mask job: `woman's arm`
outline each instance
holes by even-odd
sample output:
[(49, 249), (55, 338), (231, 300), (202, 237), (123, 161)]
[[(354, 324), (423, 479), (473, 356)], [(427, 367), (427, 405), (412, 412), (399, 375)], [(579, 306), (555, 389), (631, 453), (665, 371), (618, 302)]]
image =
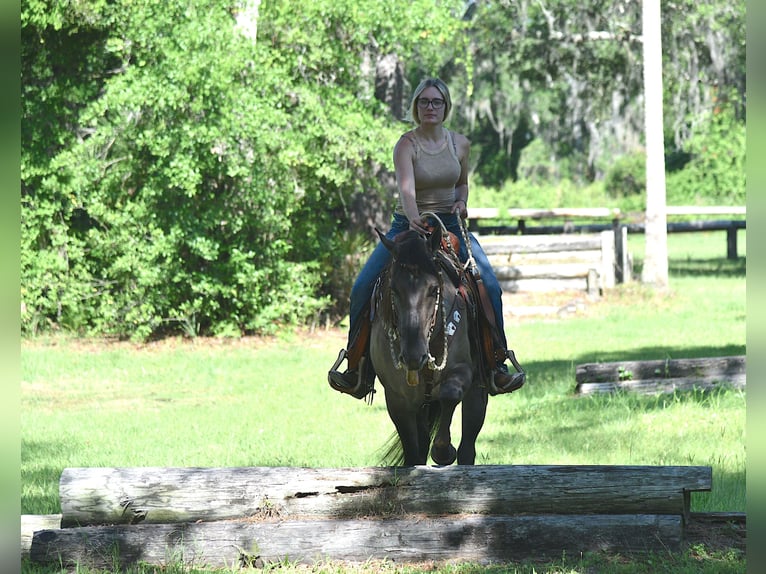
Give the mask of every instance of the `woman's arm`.
[(407, 137), (402, 136), (394, 147), (394, 162), (397, 184), (401, 202), (405, 215), (409, 221), (410, 228), (421, 233), (427, 232), (422, 223), (416, 201), (415, 185), (413, 161), (414, 153), (414, 147), (412, 142)]
[(470, 140), (461, 134), (454, 133), (454, 135), (457, 152), (461, 167), (461, 172), (455, 188), (455, 202), (452, 209), (452, 213), (458, 213), (461, 218), (467, 218), (467, 204), (469, 192), (468, 179), (468, 172), (470, 153)]

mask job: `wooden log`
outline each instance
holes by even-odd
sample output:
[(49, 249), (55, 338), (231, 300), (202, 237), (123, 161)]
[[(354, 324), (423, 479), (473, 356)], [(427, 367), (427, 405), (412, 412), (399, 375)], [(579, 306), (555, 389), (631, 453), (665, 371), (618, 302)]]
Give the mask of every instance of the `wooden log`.
[(257, 566), (284, 561), (308, 563), (324, 560), (363, 562), (372, 559), (384, 559), (396, 562), (419, 562), (428, 560), (503, 561), (542, 557), (560, 557), (563, 552), (574, 555), (589, 551), (637, 552), (678, 550), (683, 538), (683, 524), (680, 515), (588, 515), (476, 516), (440, 518), (328, 520), (307, 520), (123, 525), (40, 531), (33, 536), (30, 558), (37, 563), (98, 568), (123, 567), (140, 562), (157, 565), (180, 563), (196, 567), (220, 567)]
[(690, 466), (563, 466), (531, 465), (479, 466), (332, 469), (259, 467), (224, 468), (66, 468), (59, 481), (63, 526), (106, 524), (187, 522), (232, 519), (254, 516), (349, 518), (369, 516), (468, 514), (520, 514), (527, 513), (584, 514), (624, 514), (637, 513), (681, 515), (689, 511), (683, 493), (710, 490), (712, 475), (710, 467)]
[(575, 376), (577, 383), (607, 383), (615, 381), (624, 381), (648, 379), (697, 378), (717, 377), (723, 381), (739, 375), (744, 375), (746, 371), (746, 361), (745, 356), (730, 356), (709, 358), (630, 361), (603, 363), (589, 363), (577, 365)]
[(699, 390), (708, 392), (714, 389), (725, 387), (729, 387), (737, 389), (744, 389), (746, 385), (746, 378), (744, 374), (728, 376), (724, 379), (716, 377), (670, 378), (615, 381), (592, 383), (579, 383), (576, 387), (576, 392), (582, 395), (587, 395), (599, 393), (608, 393), (618, 391), (624, 391), (642, 394), (670, 394), (677, 391), (686, 391)]
[(694, 232), (703, 231), (727, 231), (733, 229), (746, 229), (746, 220), (718, 220), (714, 221), (704, 220), (703, 221), (683, 222), (668, 222), (667, 227), (668, 233)]
[(512, 264), (517, 266), (536, 265), (566, 264), (571, 263), (585, 264), (597, 267), (601, 264), (602, 258), (601, 250), (582, 251), (554, 251), (542, 253), (530, 252), (520, 253), (516, 252), (512, 253), (511, 252), (489, 256), (489, 259), (495, 269), (499, 266)]
[(49, 515), (21, 515), (20, 519), (21, 549), (21, 558), (28, 557), (33, 535), (37, 531), (53, 529), (57, 529), (61, 527), (61, 514), (53, 514)]

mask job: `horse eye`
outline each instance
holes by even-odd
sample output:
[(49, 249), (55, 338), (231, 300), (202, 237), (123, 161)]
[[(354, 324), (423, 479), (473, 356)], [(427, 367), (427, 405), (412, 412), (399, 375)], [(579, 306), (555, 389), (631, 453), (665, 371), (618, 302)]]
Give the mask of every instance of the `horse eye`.
[(437, 286), (432, 286), (429, 291), (429, 296), (434, 298), (438, 297), (439, 293), (439, 287)]

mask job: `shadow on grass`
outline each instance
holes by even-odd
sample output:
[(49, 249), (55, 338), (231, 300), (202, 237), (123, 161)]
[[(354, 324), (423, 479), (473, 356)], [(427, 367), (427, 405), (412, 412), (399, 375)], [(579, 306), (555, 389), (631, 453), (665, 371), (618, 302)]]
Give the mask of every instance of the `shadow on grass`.
[(746, 350), (745, 345), (722, 345), (720, 346), (704, 346), (679, 349), (665, 346), (653, 346), (627, 349), (619, 351), (599, 351), (597, 358), (590, 355), (582, 355), (575, 360), (576, 364), (596, 362), (643, 361), (648, 360), (689, 359), (736, 356), (745, 354)]
[[(668, 258), (668, 273), (670, 278), (695, 277), (724, 278), (746, 278), (746, 257), (742, 256), (732, 260), (725, 258), (710, 258), (706, 259), (688, 258)], [(638, 259), (634, 262), (633, 271), (634, 276), (640, 277), (643, 269), (643, 260)]]

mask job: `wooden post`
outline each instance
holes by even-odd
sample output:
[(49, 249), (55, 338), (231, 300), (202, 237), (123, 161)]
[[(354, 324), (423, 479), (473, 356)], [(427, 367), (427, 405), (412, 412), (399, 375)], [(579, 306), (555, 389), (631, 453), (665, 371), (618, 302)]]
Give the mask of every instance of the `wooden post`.
[(668, 289), (668, 259), (667, 246), (666, 185), (664, 155), (663, 110), (662, 48), (661, 31), (661, 0), (643, 0), (641, 4), (642, 10), (644, 97), (645, 111), (646, 188), (645, 255), (641, 281), (662, 290)]
[(737, 253), (737, 237), (738, 229), (733, 225), (726, 230), (727, 240), (727, 259), (732, 260), (736, 260), (738, 256)]
[(615, 252), (615, 279), (616, 283), (627, 283), (631, 281), (631, 276), (632, 272), (628, 248), (628, 230), (626, 225), (622, 224), (619, 218), (614, 218), (612, 224), (615, 244), (614, 248)]
[(588, 270), (587, 281), (587, 287), (586, 287), (588, 295), (592, 297), (596, 297), (600, 294), (599, 275), (596, 269), (592, 268)]
[(615, 255), (615, 236), (613, 232), (609, 231), (600, 232), (601, 244), (602, 263), (601, 270), (601, 286), (605, 289), (610, 289), (615, 287), (616, 268), (617, 262)]

